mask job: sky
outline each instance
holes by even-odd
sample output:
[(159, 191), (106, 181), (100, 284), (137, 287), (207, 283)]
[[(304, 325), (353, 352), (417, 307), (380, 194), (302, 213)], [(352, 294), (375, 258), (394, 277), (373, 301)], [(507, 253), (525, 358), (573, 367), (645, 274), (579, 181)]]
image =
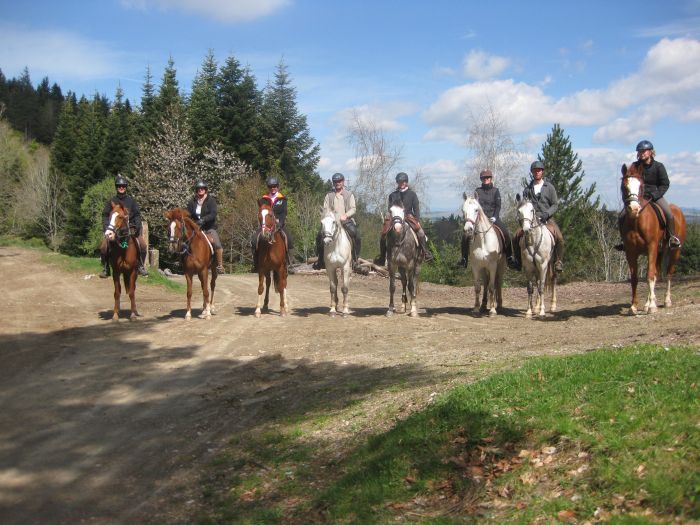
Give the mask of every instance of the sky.
[(306, 115), (311, 133), (321, 147), (320, 175), (324, 179), (343, 171), (351, 185), (357, 163), (347, 133), (351, 114), (372, 120), (403, 153), (396, 170), (421, 174), (425, 183), (424, 205), (434, 212), (458, 212), (464, 191), (478, 186), (478, 173), (468, 170), (471, 154), (466, 143), (471, 118), (490, 108), (498, 114), (519, 147), (524, 178), (555, 123), (560, 124), (583, 164), (585, 188), (595, 182), (600, 200), (610, 208), (620, 209), (619, 180), (621, 164), (635, 160), (635, 145), (642, 139), (651, 140), (672, 181), (666, 199), (681, 206), (700, 208), (700, 0), (530, 1), (362, 0), (349, 2), (326, 0), (24, 0), (0, 0), (0, 68), (7, 78), (19, 77), (26, 66), (35, 86), (45, 75), (64, 90), (91, 97), (96, 91), (112, 100), (119, 85), (133, 104), (138, 105), (147, 67), (157, 88), (169, 58), (173, 57), (180, 87), (186, 94), (209, 49), (220, 65), (231, 55), (250, 68), (262, 89), (283, 60), (297, 92), (298, 111)]

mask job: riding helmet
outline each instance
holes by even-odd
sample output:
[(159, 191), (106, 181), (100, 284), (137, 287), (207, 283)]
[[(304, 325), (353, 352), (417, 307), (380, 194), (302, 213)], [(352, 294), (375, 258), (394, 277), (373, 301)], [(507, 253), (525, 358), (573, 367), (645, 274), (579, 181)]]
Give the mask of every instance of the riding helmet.
[(493, 174), (492, 173), (489, 169), (485, 169), (480, 172), (480, 179), (483, 180), (486, 178), (493, 178)]
[(279, 186), (279, 181), (277, 177), (271, 176), (269, 177), (268, 177), (266, 181), (266, 185), (269, 187), (275, 186)]
[(344, 175), (341, 173), (336, 173), (334, 174), (333, 174), (331, 179), (333, 183), (335, 183), (340, 181), (344, 181)]
[(128, 182), (123, 176), (119, 175), (117, 175), (115, 179), (115, 187), (118, 186), (128, 186)]
[(207, 183), (205, 181), (201, 180), (199, 180), (195, 185), (195, 190), (202, 188), (204, 189), (208, 189)]
[(544, 171), (544, 166), (543, 162), (538, 160), (532, 163), (530, 169), (531, 172), (536, 169), (543, 169)]
[(654, 148), (653, 144), (649, 141), (647, 140), (643, 140), (638, 143), (636, 147), (636, 151), (638, 152), (646, 150), (653, 150)]
[(405, 172), (401, 172), (396, 175), (396, 183), (407, 182), (409, 181), (408, 176)]

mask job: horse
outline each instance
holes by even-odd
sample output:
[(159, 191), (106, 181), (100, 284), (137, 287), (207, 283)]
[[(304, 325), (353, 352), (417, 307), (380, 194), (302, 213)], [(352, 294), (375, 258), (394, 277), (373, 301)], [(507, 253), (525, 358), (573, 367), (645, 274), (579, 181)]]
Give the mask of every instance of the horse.
[(390, 283), (390, 301), (386, 317), (394, 314), (395, 272), (398, 270), (402, 285), (402, 312), (406, 312), (409, 299), (406, 293), (410, 294), (410, 317), (417, 317), (418, 313), (417, 305), (418, 281), (423, 254), (419, 247), (419, 243), (415, 233), (405, 218), (404, 207), (399, 197), (391, 203), (390, 210), (392, 218), (392, 227), (386, 235), (387, 251), (387, 266)]
[[(280, 294), (280, 316), (286, 316), (288, 312), (286, 289), (287, 283), (287, 257), (286, 240), (281, 230), (277, 228), (277, 224), (272, 207), (272, 203), (269, 198), (263, 197), (258, 200), (258, 221), (261, 227), (261, 232), (258, 237), (257, 256), (257, 268), (259, 281), (257, 306), (255, 312), (255, 317), (259, 318), (262, 311), (268, 312), (269, 295), (271, 278), (271, 273), (274, 280), (275, 290)], [(263, 291), (265, 295), (263, 304)]]
[[(627, 167), (624, 163), (621, 169), (622, 175), (621, 190), (625, 206), (620, 228), (625, 253), (630, 271), (632, 291), (632, 299), (629, 314), (637, 315), (638, 256), (646, 255), (648, 259), (647, 279), (648, 285), (648, 294), (644, 309), (645, 313), (654, 313), (657, 309), (655, 290), (656, 279), (662, 274), (664, 257), (667, 258), (666, 278), (667, 284), (664, 307), (672, 307), (671, 294), (671, 282), (680, 254), (680, 249), (671, 249), (665, 239), (665, 228), (661, 226), (651, 203), (644, 196), (644, 186), (643, 167), (636, 162)], [(686, 234), (686, 221), (682, 212), (676, 205), (670, 205), (675, 221), (676, 236), (684, 243)]]
[(352, 246), (350, 238), (339, 220), (331, 210), (325, 208), (322, 212), (321, 225), (324, 247), (324, 259), (329, 281), (331, 303), (329, 314), (332, 318), (339, 311), (338, 304), (338, 280), (337, 269), (341, 269), (342, 279), (343, 306), (342, 311), (343, 316), (349, 315), (348, 293), (350, 277), (352, 270)]
[(136, 305), (135, 297), (136, 281), (138, 276), (139, 250), (136, 238), (131, 234), (129, 226), (129, 210), (121, 204), (112, 201), (112, 210), (110, 216), (110, 221), (104, 235), (110, 243), (110, 261), (114, 286), (114, 305), (112, 321), (118, 321), (121, 291), (120, 276), (123, 276), (124, 286), (128, 293), (131, 308), (129, 320), (134, 321), (139, 315)]
[(534, 286), (537, 285), (537, 297), (534, 310), (539, 310), (539, 316), (543, 317), (545, 313), (544, 291), (548, 288), (551, 292), (550, 311), (555, 312), (557, 307), (556, 284), (556, 276), (552, 264), (555, 241), (554, 236), (546, 225), (538, 220), (534, 206), (528, 198), (521, 199), (518, 194), (516, 198), (519, 204), (518, 211), (518, 219), (524, 234), (520, 242), (523, 266), (528, 282), (527, 286), (528, 294), (528, 308), (525, 314), (527, 318), (531, 318), (533, 314), (533, 296)]
[[(203, 307), (199, 318), (210, 319), (214, 312), (214, 295), (218, 273), (215, 267), (215, 261), (212, 256), (213, 250), (210, 242), (200, 228), (191, 217), (188, 211), (182, 208), (174, 208), (163, 214), (168, 223), (168, 249), (170, 253), (180, 255), (181, 263), (185, 274), (187, 285), (187, 310), (184, 318), (189, 321), (192, 317), (191, 310), (191, 304), (193, 277), (196, 273), (201, 285), (203, 296)], [(211, 270), (211, 282), (208, 286), (208, 275)]]
[[(502, 308), (502, 283), (506, 265), (504, 252), (500, 245), (498, 235), (493, 224), (485, 214), (477, 199), (464, 194), (465, 201), (462, 208), (464, 220), (464, 234), (470, 237), (470, 261), (474, 278), (474, 290), (475, 296), (474, 313), (478, 314), (482, 308), (486, 308), (487, 296), (488, 294), (488, 308), (490, 317), (497, 315), (497, 308)], [(482, 283), (484, 287), (484, 295), (480, 306), (480, 298)]]

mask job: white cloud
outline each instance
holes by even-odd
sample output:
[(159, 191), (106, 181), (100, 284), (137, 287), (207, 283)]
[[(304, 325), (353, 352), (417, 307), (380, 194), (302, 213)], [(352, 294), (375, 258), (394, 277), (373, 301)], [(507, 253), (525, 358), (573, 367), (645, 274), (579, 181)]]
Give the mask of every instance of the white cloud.
[(399, 119), (417, 112), (417, 106), (412, 103), (395, 102), (379, 105), (365, 105), (342, 109), (335, 114), (333, 118), (345, 131), (350, 127), (355, 115), (358, 115), (360, 121), (367, 122), (372, 122), (379, 128), (386, 131), (398, 131), (407, 128)]
[(106, 43), (87, 39), (72, 33), (54, 30), (37, 30), (5, 25), (0, 25), (0, 62), (7, 77), (19, 75), (25, 66), (30, 68), (30, 74), (43, 76), (47, 75), (55, 79), (69, 76), (84, 79), (118, 76), (118, 71), (126, 61), (124, 55), (111, 49)]
[(496, 76), (508, 67), (510, 61), (506, 58), (492, 55), (480, 50), (473, 50), (464, 58), (463, 65), (463, 70), (465, 75), (470, 78), (474, 78), (478, 80), (482, 80), (492, 78)]
[(197, 13), (218, 20), (230, 22), (244, 22), (267, 16), (290, 5), (292, 0), (122, 0), (121, 4), (128, 8), (146, 10), (153, 8), (165, 10), (174, 9), (186, 12)]

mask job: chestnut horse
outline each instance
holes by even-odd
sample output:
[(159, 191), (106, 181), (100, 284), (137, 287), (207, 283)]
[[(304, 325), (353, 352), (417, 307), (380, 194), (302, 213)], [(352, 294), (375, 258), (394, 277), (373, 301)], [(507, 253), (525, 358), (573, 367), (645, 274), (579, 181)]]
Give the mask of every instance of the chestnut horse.
[(262, 311), (268, 312), (269, 295), (271, 279), (271, 273), (274, 280), (275, 289), (280, 295), (280, 315), (285, 317), (288, 313), (286, 292), (287, 278), (287, 257), (286, 240), (283, 233), (277, 228), (277, 224), (272, 207), (272, 202), (267, 198), (263, 197), (258, 200), (258, 221), (261, 227), (261, 232), (258, 236), (257, 243), (257, 268), (259, 281), (257, 306), (254, 315), (259, 318)]
[[(630, 271), (632, 291), (632, 300), (629, 312), (633, 315), (637, 313), (638, 257), (645, 254), (648, 259), (647, 281), (648, 285), (648, 294), (644, 309), (645, 313), (654, 313), (657, 309), (655, 290), (656, 279), (663, 273), (663, 259), (667, 256), (668, 264), (666, 270), (667, 286), (664, 307), (671, 307), (671, 280), (680, 256), (680, 249), (670, 249), (664, 227), (660, 225), (659, 220), (649, 201), (645, 198), (643, 168), (639, 163), (635, 162), (628, 167), (624, 164), (621, 169), (622, 175), (621, 190), (625, 206), (620, 228), (625, 253)], [(682, 212), (676, 205), (670, 205), (675, 221), (675, 232), (682, 244), (685, 240), (686, 232), (686, 221)]]
[(110, 216), (110, 220), (104, 235), (110, 243), (109, 253), (114, 287), (114, 305), (112, 321), (117, 321), (119, 317), (119, 312), (121, 289), (120, 278), (123, 274), (124, 287), (128, 292), (131, 305), (130, 320), (135, 320), (138, 315), (135, 299), (136, 282), (138, 275), (139, 251), (136, 238), (131, 235), (129, 227), (129, 210), (119, 203), (112, 202), (112, 210)]
[[(212, 247), (210, 242), (197, 224), (192, 220), (188, 211), (182, 208), (175, 208), (168, 211), (164, 214), (168, 224), (169, 251), (180, 255), (181, 260), (187, 283), (187, 310), (185, 316), (186, 321), (191, 319), (191, 302), (193, 277), (196, 273), (201, 285), (203, 296), (203, 308), (199, 318), (210, 319), (214, 309), (213, 300), (217, 277), (217, 272), (215, 266), (215, 260), (212, 256)], [(211, 269), (211, 294), (208, 285), (208, 274)]]

